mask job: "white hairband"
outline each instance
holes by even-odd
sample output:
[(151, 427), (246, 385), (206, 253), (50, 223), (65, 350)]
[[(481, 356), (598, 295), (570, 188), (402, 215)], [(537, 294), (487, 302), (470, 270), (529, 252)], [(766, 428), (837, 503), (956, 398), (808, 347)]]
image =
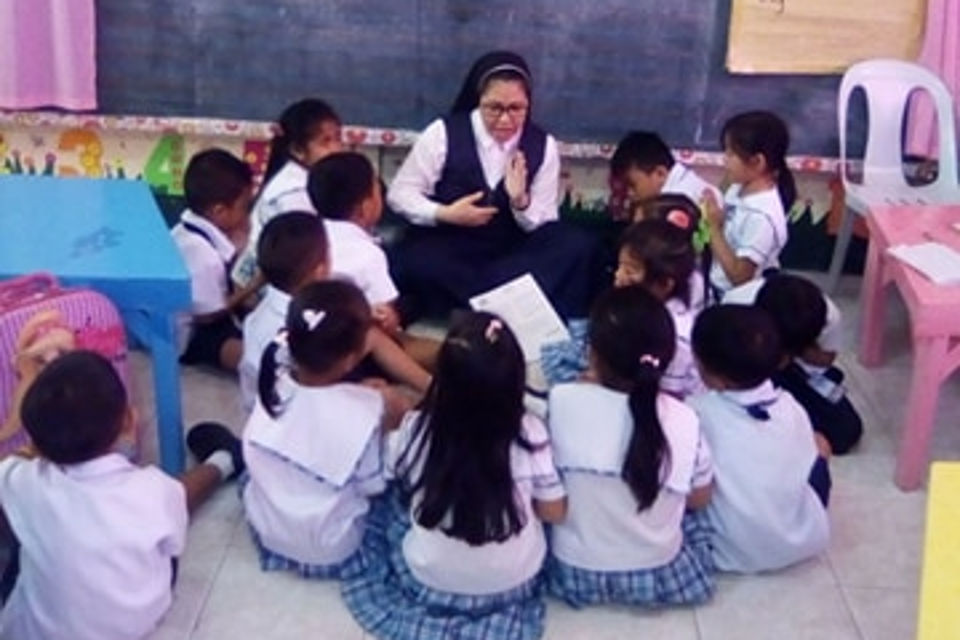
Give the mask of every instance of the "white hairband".
[(531, 81), (529, 73), (521, 67), (512, 63), (503, 63), (493, 67), (485, 72), (480, 78), (478, 82), (478, 91), (482, 91), (487, 81), (493, 74), (504, 71), (515, 72), (523, 78), (527, 85), (531, 84)]
[(317, 311), (310, 309), (304, 309), (302, 313), (302, 318), (310, 331), (313, 331), (324, 319), (326, 315), (326, 312), (322, 310)]

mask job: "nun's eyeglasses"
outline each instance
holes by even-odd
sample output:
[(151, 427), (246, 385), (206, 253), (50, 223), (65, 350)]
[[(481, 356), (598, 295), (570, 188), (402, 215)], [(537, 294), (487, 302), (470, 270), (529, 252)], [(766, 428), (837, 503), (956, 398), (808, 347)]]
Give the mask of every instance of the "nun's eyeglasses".
[(525, 114), (528, 109), (528, 105), (523, 103), (517, 103), (505, 104), (497, 102), (486, 102), (480, 104), (480, 108), (484, 115), (494, 120), (500, 119), (504, 114), (508, 114), (513, 120)]

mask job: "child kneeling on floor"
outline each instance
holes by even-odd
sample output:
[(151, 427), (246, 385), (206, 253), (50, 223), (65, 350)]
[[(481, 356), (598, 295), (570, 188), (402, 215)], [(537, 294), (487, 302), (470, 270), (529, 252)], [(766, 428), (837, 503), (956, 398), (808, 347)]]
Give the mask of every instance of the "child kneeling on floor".
[(557, 466), (564, 475), (570, 507), (565, 521), (552, 527), (551, 561), (547, 573), (550, 592), (576, 607), (610, 602), (645, 605), (691, 604), (705, 601), (713, 594), (713, 567), (709, 527), (703, 515), (685, 514), (686, 509), (701, 509), (709, 500), (712, 488), (712, 461), (695, 412), (680, 401), (661, 390), (661, 379), (675, 351), (674, 329), (669, 312), (659, 300), (637, 285), (608, 291), (598, 299), (591, 314), (589, 332), (592, 381), (557, 385), (549, 394), (549, 421)]
[(139, 467), (111, 449), (125, 430), (134, 428), (135, 415), (118, 374), (109, 361), (92, 351), (73, 351), (58, 357), (41, 371), (22, 399), (21, 421), (31, 438), (37, 457), (13, 455), (0, 462), (0, 504), (20, 549), (3, 582), (14, 584), (0, 616), (0, 638), (7, 640), (114, 640), (143, 637), (153, 630), (171, 605), (176, 559), (184, 550), (188, 516), (222, 481), (243, 470), (239, 452), (223, 441), (223, 427), (208, 425), (191, 430), (192, 445), (202, 444), (204, 462), (182, 476), (179, 482), (153, 467)]
[(466, 313), (455, 321), (440, 351), (435, 377), (420, 410), (407, 415), (400, 428), (387, 439), (385, 468), (396, 480), (395, 492), (399, 497), (389, 506), (380, 556), (361, 574), (342, 583), (345, 602), (361, 626), (379, 638), (399, 640), (438, 638), (533, 640), (542, 635), (545, 607), (540, 595), (538, 575), (548, 549), (541, 521), (559, 522), (566, 511), (565, 492), (553, 463), (548, 431), (539, 419), (524, 412), (525, 362), (517, 340), (503, 321), (488, 313)]

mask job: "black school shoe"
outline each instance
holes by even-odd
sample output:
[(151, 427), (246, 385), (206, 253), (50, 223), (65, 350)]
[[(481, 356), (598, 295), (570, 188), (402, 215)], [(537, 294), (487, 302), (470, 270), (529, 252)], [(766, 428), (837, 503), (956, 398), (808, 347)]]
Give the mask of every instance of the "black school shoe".
[(211, 422), (201, 422), (189, 429), (186, 438), (188, 448), (198, 461), (204, 461), (216, 451), (221, 450), (228, 452), (231, 456), (235, 471), (225, 480), (232, 480), (239, 476), (245, 469), (245, 463), (243, 459), (241, 441), (227, 428), (219, 423)]

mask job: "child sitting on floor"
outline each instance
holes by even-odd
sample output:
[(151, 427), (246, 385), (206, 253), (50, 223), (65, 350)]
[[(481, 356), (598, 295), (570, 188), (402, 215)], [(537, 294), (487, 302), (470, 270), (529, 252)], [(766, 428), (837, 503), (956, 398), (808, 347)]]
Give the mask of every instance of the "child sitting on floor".
[(29, 434), (37, 456), (13, 455), (0, 462), (0, 505), (20, 548), (3, 583), (15, 583), (0, 615), (0, 638), (7, 640), (142, 638), (154, 629), (171, 604), (176, 558), (184, 550), (188, 514), (225, 479), (233, 477), (244, 468), (238, 449), (224, 442), (222, 426), (204, 425), (190, 432), (195, 451), (202, 449), (203, 462), (176, 481), (154, 467), (138, 467), (111, 449), (124, 430), (134, 428), (135, 415), (118, 374), (109, 361), (92, 351), (74, 351), (57, 357), (39, 373), (22, 400), (21, 422)]
[(686, 604), (706, 601), (713, 592), (713, 565), (709, 528), (704, 516), (684, 515), (686, 509), (701, 509), (709, 500), (712, 487), (712, 462), (695, 413), (683, 403), (662, 392), (661, 378), (673, 356), (675, 340), (671, 316), (660, 301), (640, 287), (634, 286), (607, 291), (596, 301), (590, 320), (590, 356), (594, 381), (558, 385), (550, 391), (549, 420), (557, 467), (564, 475), (569, 503), (567, 519), (552, 528), (551, 545), (552, 560), (547, 573), (550, 592), (576, 607), (610, 602), (645, 605)]
[(243, 490), (244, 508), (264, 570), (291, 570), (310, 578), (345, 577), (363, 566), (364, 556), (361, 548), (370, 496), (383, 490), (381, 432), (395, 428), (411, 403), (386, 385), (374, 387), (341, 381), (369, 353), (370, 308), (356, 286), (339, 280), (311, 283), (296, 291), (288, 307), (284, 333), (279, 334), (263, 353), (259, 379), (259, 401), (243, 432), (243, 447), (250, 478)]
[(343, 595), (348, 608), (367, 631), (386, 640), (411, 640), (425, 638), (496, 638), (500, 640), (529, 640), (541, 636), (545, 609), (537, 577), (548, 549), (541, 521), (562, 521), (566, 507), (564, 490), (553, 463), (548, 431), (540, 420), (524, 411), (525, 363), (516, 338), (502, 320), (490, 314), (468, 312), (455, 319), (439, 354), (436, 376), (420, 410), (407, 415), (398, 431), (389, 435), (385, 455), (386, 474), (396, 478), (401, 502), (392, 504), (380, 545), (381, 551), (364, 572), (343, 582)]
[(183, 316), (178, 320), (181, 360), (185, 364), (202, 364), (234, 372), (237, 368), (242, 354), (242, 336), (234, 316), (239, 307), (256, 291), (256, 285), (234, 291), (229, 275), (237, 251), (246, 245), (253, 185), (251, 170), (243, 161), (222, 149), (209, 149), (192, 156), (184, 176), (184, 189), (188, 207), (171, 233), (190, 274), (192, 298), (191, 316)]
[(715, 531), (713, 542), (716, 568), (729, 571), (752, 572), (778, 569), (817, 555), (826, 548), (830, 534), (826, 508), (830, 480), (825, 458), (818, 451), (810, 421), (803, 407), (788, 393), (776, 388), (770, 380), (780, 362), (781, 348), (776, 327), (766, 310), (740, 305), (717, 305), (701, 312), (693, 328), (693, 349), (704, 382), (711, 391), (687, 400), (697, 412), (715, 462), (715, 491), (706, 512)]

